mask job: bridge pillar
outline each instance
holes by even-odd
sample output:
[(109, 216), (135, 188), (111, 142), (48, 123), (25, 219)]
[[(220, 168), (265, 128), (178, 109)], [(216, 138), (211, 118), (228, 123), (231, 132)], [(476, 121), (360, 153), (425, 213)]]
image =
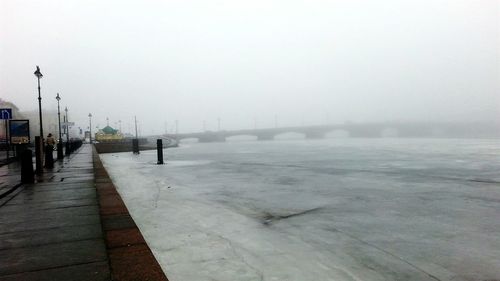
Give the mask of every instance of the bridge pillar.
[(380, 138), (381, 136), (381, 132), (379, 127), (375, 126), (370, 126), (366, 125), (364, 126), (351, 126), (351, 127), (347, 129), (350, 133), (350, 137), (359, 138)]
[(260, 134), (258, 135), (257, 136), (257, 140), (261, 141), (264, 140), (272, 140), (274, 139), (274, 135), (272, 134)]
[(314, 131), (310, 132), (304, 132), (306, 138), (309, 139), (320, 139), (325, 137), (325, 132), (321, 131)]
[(225, 135), (219, 134), (206, 134), (204, 135), (200, 135), (199, 140), (200, 143), (215, 142), (226, 142)]

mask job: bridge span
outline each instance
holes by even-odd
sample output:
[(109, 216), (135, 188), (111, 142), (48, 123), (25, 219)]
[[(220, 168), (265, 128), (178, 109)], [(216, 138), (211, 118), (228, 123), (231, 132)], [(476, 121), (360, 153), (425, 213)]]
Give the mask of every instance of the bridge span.
[(347, 137), (371, 138), (390, 137), (401, 137), (405, 138), (418, 137), (467, 138), (493, 138), (500, 137), (500, 133), (498, 124), (483, 123), (418, 123), (367, 123), (363, 124), (353, 123), (330, 125), (309, 126), (255, 129), (210, 131), (193, 133), (171, 134), (165, 134), (160, 137), (173, 139), (180, 141), (186, 139), (196, 139), (200, 142), (224, 142), (227, 138), (237, 136), (253, 136), (260, 140), (273, 140), (277, 135), (288, 133), (295, 133), (302, 134), (307, 139), (319, 139), (327, 137), (331, 133), (340, 133)]

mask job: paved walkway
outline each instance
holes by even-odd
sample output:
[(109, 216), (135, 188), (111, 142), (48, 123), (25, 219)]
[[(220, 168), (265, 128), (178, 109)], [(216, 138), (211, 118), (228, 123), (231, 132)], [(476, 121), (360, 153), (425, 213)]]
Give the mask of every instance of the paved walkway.
[[(100, 207), (96, 187), (91, 145), (84, 145), (82, 148), (63, 161), (58, 163), (52, 171), (46, 171), (43, 176), (37, 178), (37, 184), (22, 185), (13, 192), (0, 200), (0, 281), (13, 280), (167, 280), (157, 264), (152, 270), (154, 274), (148, 274), (148, 264), (137, 276), (133, 268), (113, 267), (121, 261), (126, 264), (131, 263), (127, 251), (121, 250), (119, 246), (128, 247), (133, 246), (127, 237), (122, 238), (122, 245), (113, 245), (119, 250), (113, 252), (109, 241), (104, 236), (101, 221), (102, 206)], [(140, 236), (142, 245), (146, 245), (151, 257), (146, 260), (150, 263), (156, 262), (138, 229), (136, 235)], [(110, 220), (104, 224), (105, 231), (113, 227)], [(7, 170), (4, 174), (5, 178), (15, 182)], [(98, 182), (106, 182), (109, 186), (110, 181), (102, 179), (102, 170)], [(130, 217), (129, 224), (136, 225)], [(124, 205), (122, 213), (128, 213)], [(10, 172), (16, 173), (14, 165)], [(144, 276), (140, 279), (132, 279), (138, 276)], [(120, 255), (120, 251), (126, 254)]]
[(20, 164), (17, 162), (8, 163), (8, 164), (4, 162), (0, 164), (0, 205), (1, 203), (1, 197), (5, 196), (20, 184), (21, 174)]

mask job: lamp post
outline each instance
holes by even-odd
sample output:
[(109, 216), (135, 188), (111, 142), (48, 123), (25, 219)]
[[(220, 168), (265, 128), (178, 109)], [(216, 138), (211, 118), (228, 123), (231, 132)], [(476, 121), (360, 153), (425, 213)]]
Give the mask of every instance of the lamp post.
[(133, 153), (136, 154), (140, 154), (139, 143), (137, 129), (137, 121), (136, 116), (134, 116), (135, 130), (135, 139), (132, 140)]
[(66, 126), (66, 138), (67, 142), (66, 143), (66, 155), (70, 155), (71, 152), (70, 151), (69, 134), (69, 124), (68, 113), (68, 109), (69, 108), (65, 107)]
[(67, 142), (69, 142), (69, 127), (68, 122), (69, 124), (68, 113), (68, 109), (69, 108), (65, 107), (65, 111), (66, 123), (66, 134)]
[(39, 66), (36, 66), (36, 70), (33, 74), (37, 77), (38, 83), (38, 91), (39, 113), (39, 118), (40, 126), (39, 130), (40, 130), (39, 134), (40, 134), (38, 138), (35, 137), (35, 144), (36, 166), (36, 170), (37, 174), (42, 174), (43, 172), (43, 124), (42, 119), (41, 98), (41, 93), (40, 80), (43, 76), (40, 70)]
[(41, 99), (41, 93), (40, 80), (43, 76), (41, 72), (39, 66), (36, 66), (36, 70), (34, 73), (34, 74), (37, 78), (38, 82), (38, 92), (39, 110), (40, 129), (40, 137), (43, 138), (43, 129), (42, 118)]
[(134, 116), (135, 128), (135, 136), (137, 140), (138, 138), (138, 134), (137, 125), (137, 121), (136, 116)]
[(91, 113), (88, 114), (89, 120), (89, 135), (90, 133), (89, 140), (90, 144), (92, 144), (92, 135), (91, 131), (92, 125), (91, 121), (92, 115)]
[(58, 127), (59, 137), (57, 145), (57, 156), (58, 160), (62, 160), (64, 157), (63, 153), (62, 140), (61, 128), (60, 111), (60, 103), (61, 97), (60, 99), (59, 93), (57, 93), (56, 98), (58, 105)]

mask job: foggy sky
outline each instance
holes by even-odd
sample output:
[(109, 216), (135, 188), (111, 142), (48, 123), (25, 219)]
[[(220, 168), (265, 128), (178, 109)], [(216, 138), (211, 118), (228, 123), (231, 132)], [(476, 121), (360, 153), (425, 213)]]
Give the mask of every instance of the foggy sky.
[(204, 119), (208, 130), (217, 130), (217, 118), (221, 118), (221, 129), (238, 129), (272, 127), (277, 116), (279, 126), (307, 125), (344, 122), (403, 121), (497, 120), (500, 116), (500, 74), (499, 70), (500, 14), (499, 1), (491, 0), (475, 1), (445, 1), (357, 1), (287, 0), (219, 1), (197, 0), (142, 1), (18, 1), (0, 0), (0, 97), (13, 102), (22, 110), (37, 110), (35, 66), (39, 65), (44, 75), (42, 82), (43, 108), (56, 109), (55, 93), (60, 92), (62, 106), (68, 106), (72, 118), (79, 126), (86, 126), (89, 112), (94, 115), (93, 125), (104, 126), (109, 116), (111, 126), (120, 119), (126, 132), (136, 114), (143, 134), (164, 132), (166, 121), (170, 131), (178, 119), (180, 132), (201, 131)]

